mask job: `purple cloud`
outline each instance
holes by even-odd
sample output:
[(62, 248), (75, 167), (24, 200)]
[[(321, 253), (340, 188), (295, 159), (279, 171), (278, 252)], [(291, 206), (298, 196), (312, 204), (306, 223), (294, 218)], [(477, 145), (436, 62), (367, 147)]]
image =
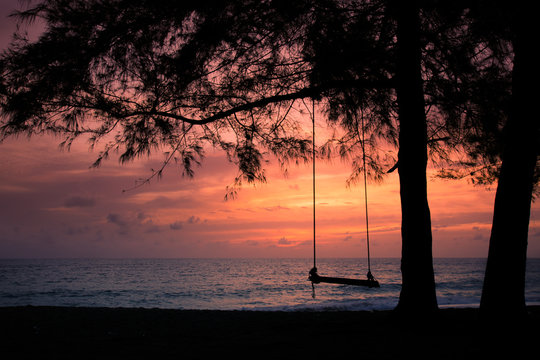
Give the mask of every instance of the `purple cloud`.
[(172, 223), (169, 225), (170, 229), (175, 230), (181, 230), (183, 227), (183, 223), (179, 221), (175, 221), (177, 222)]
[(91, 207), (95, 206), (96, 202), (95, 199), (86, 197), (78, 196), (74, 196), (65, 200), (64, 205), (69, 208), (78, 207)]

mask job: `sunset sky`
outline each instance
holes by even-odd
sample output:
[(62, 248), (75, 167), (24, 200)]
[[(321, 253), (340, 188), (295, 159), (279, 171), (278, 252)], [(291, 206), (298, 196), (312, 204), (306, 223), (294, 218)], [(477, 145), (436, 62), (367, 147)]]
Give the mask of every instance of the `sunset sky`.
[[(194, 179), (184, 178), (173, 165), (165, 171), (163, 178), (127, 192), (139, 178), (148, 177), (164, 158), (158, 151), (153, 157), (122, 166), (113, 156), (98, 169), (89, 168), (97, 156), (83, 141), (77, 143), (69, 153), (57, 149), (61, 140), (49, 137), (11, 139), (0, 145), (0, 258), (76, 257), (312, 257), (312, 176), (310, 164), (291, 167), (286, 178), (274, 162), (267, 167), (268, 183), (243, 187), (236, 199), (225, 201), (226, 187), (233, 182), (236, 170), (220, 152), (209, 151), (202, 167), (197, 168)], [(430, 178), (428, 189), (433, 228), (433, 251), (435, 257), (486, 257), (487, 253), (495, 189), (474, 187), (466, 182), (435, 180)], [(320, 257), (366, 257), (363, 187), (361, 183), (351, 189), (345, 186), (351, 165), (337, 161), (317, 164), (317, 252)], [(401, 252), (400, 233), (400, 210), (398, 176), (396, 172), (389, 175), (383, 184), (369, 184), (369, 197), (371, 252), (372, 257), (399, 257)], [(540, 257), (540, 204), (533, 203), (529, 234), (528, 257)], [(6, 47), (15, 26), (11, 20), (3, 21), (18, 0), (0, 0), (0, 49)]]

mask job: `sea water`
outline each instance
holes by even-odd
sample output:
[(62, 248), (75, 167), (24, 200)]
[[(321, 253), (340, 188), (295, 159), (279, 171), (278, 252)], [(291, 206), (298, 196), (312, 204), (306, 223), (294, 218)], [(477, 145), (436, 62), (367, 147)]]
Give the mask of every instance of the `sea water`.
[[(394, 308), (397, 304), (401, 287), (400, 259), (371, 259), (371, 271), (382, 287), (376, 288), (329, 284), (317, 284), (313, 287), (307, 279), (309, 269), (314, 265), (311, 259), (62, 259), (0, 260), (0, 306), (19, 306), (23, 305), (48, 306), (134, 307), (155, 308), (229, 310), (385, 310)], [(434, 259), (438, 303), (440, 307), (476, 307), (479, 305), (486, 259), (452, 259)], [(365, 278), (367, 270), (366, 259), (317, 259), (317, 265), (320, 275), (358, 278)], [(527, 259), (526, 302), (530, 305), (540, 303), (540, 259)]]

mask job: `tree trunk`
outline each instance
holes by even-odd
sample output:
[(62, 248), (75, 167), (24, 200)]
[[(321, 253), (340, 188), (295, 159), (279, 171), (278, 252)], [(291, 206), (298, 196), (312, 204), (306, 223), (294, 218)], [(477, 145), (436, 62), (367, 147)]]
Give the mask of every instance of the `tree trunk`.
[(429, 313), (437, 310), (432, 253), (432, 239), (430, 213), (427, 197), (426, 169), (427, 165), (427, 130), (423, 86), (421, 74), (421, 59), (419, 33), (419, 11), (414, 2), (397, 1), (393, 2), (397, 25), (397, 67), (396, 71), (397, 83), (396, 88), (400, 129), (399, 136), (398, 171), (399, 171), (402, 219), (402, 258), (401, 262), (402, 286), (397, 311), (415, 314)]
[[(514, 20), (514, 61), (512, 85), (512, 102), (507, 122), (504, 131), (504, 144), (501, 167), (495, 200), (494, 211), (487, 263), (480, 307), (481, 314), (486, 317), (503, 315), (509, 318), (519, 318), (526, 313), (524, 292), (525, 288), (526, 256), (531, 204), (535, 169), (538, 155), (540, 132), (538, 114), (533, 107), (538, 98), (538, 68), (533, 43), (525, 39), (526, 35), (533, 36), (523, 27), (533, 24), (519, 15)], [(530, 8), (530, 14), (535, 13)], [(523, 13), (528, 11), (524, 8)]]

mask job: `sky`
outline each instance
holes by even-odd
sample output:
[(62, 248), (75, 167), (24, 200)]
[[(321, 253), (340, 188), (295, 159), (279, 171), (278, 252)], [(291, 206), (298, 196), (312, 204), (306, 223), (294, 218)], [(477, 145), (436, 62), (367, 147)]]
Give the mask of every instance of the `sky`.
[[(272, 161), (267, 168), (267, 183), (244, 187), (233, 200), (224, 200), (227, 185), (232, 184), (237, 171), (221, 152), (210, 150), (194, 178), (186, 178), (173, 166), (168, 168), (161, 179), (129, 191), (139, 179), (148, 177), (164, 158), (159, 151), (149, 158), (122, 165), (113, 156), (98, 169), (89, 168), (98, 155), (97, 150), (92, 152), (84, 141), (77, 142), (69, 152), (59, 150), (60, 138), (42, 137), (9, 139), (0, 145), (0, 258), (113, 258), (244, 257), (311, 257), (313, 253), (312, 169), (310, 164), (290, 167), (286, 177)], [(487, 257), (495, 188), (474, 187), (466, 181), (450, 181), (433, 178), (430, 170), (428, 193), (433, 229), (433, 253), (435, 257)], [(349, 164), (336, 161), (329, 163), (317, 163), (316, 196), (317, 257), (366, 257), (366, 251), (363, 184), (348, 188), (345, 181), (351, 170)], [(370, 240), (371, 257), (401, 257), (399, 185), (398, 175), (395, 171), (380, 184), (368, 183)], [(528, 257), (540, 257), (540, 206), (537, 201), (532, 207), (529, 234)], [(14, 22), (6, 18), (12, 8), (17, 6), (17, 0), (0, 0), (0, 49), (5, 48), (15, 27)]]

